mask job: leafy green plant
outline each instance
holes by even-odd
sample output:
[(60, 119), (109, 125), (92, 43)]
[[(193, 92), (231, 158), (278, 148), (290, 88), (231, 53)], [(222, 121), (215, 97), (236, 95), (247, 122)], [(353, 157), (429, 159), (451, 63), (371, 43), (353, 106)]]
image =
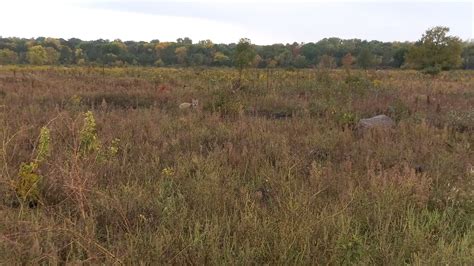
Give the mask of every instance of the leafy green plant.
[(398, 122), (403, 119), (407, 118), (411, 115), (411, 111), (407, 105), (401, 100), (400, 99), (396, 99), (388, 108), (389, 116), (396, 120)]
[(440, 66), (436, 65), (437, 66), (430, 66), (422, 69), (421, 72), (422, 73), (428, 75), (435, 76), (439, 74), (442, 70)]
[(415, 43), (415, 45), (411, 46), (406, 57), (407, 63), (418, 69), (424, 69), (424, 72), (428, 74), (435, 75), (442, 70), (447, 70), (455, 68), (461, 65), (462, 61), (461, 57), (462, 51), (462, 40), (458, 37), (447, 35), (450, 29), (447, 27), (438, 26), (433, 28), (428, 29), (419, 41)]
[(351, 76), (347, 76), (344, 80), (345, 84), (347, 84), (351, 90), (353, 90), (362, 94), (367, 90), (373, 87), (373, 83), (368, 79), (365, 77), (361, 75), (349, 75)]
[(94, 155), (99, 162), (103, 163), (110, 159), (114, 157), (118, 154), (120, 145), (120, 138), (114, 138), (111, 142), (110, 146), (104, 148), (99, 138), (96, 127), (96, 122), (93, 114), (91, 111), (87, 111), (84, 115), (84, 123), (82, 128), (79, 134), (79, 154), (83, 157)]
[(22, 163), (20, 166), (19, 172), (18, 174), (19, 178), (15, 187), (16, 193), (22, 204), (26, 204), (35, 205), (39, 199), (40, 193), (39, 184), (43, 177), (37, 173), (39, 165), (33, 161), (29, 163)]
[(456, 130), (460, 132), (466, 132), (474, 130), (474, 108), (473, 110), (465, 111), (450, 111), (446, 116), (447, 121), (447, 125)]
[(82, 155), (85, 155), (97, 152), (101, 149), (101, 144), (98, 138), (96, 130), (96, 124), (95, 119), (92, 112), (90, 111), (85, 113), (84, 124), (82, 129), (80, 132), (80, 143), (79, 150)]
[(107, 154), (109, 158), (115, 157), (117, 155), (119, 151), (120, 139), (116, 138), (114, 139), (113, 139), (111, 144), (108, 149), (108, 153)]
[(316, 99), (318, 100), (313, 100), (310, 102), (308, 107), (310, 115), (316, 117), (323, 117), (330, 114), (334, 114), (336, 109), (336, 105), (329, 101), (322, 100)]
[(42, 163), (46, 158), (50, 156), (51, 146), (50, 130), (46, 127), (42, 127), (44, 128), (41, 128), (38, 146), (37, 149), (37, 155), (36, 160), (38, 163)]
[(340, 113), (337, 117), (337, 121), (339, 125), (344, 126), (351, 127), (355, 126), (358, 120), (358, 119), (357, 115), (351, 112), (342, 112), (344, 113)]
[(229, 117), (234, 118), (240, 116), (243, 112), (243, 106), (239, 100), (232, 96), (228, 93), (224, 91), (218, 91), (214, 93), (211, 101), (204, 105), (204, 111), (217, 112), (223, 117)]
[(47, 127), (43, 127), (40, 132), (39, 141), (37, 148), (37, 153), (35, 158), (31, 162), (27, 163), (21, 163), (19, 171), (18, 176), (19, 177), (15, 186), (16, 193), (22, 204), (36, 205), (39, 200), (40, 196), (40, 183), (43, 177), (39, 172), (39, 167), (50, 154), (50, 132)]
[(342, 235), (340, 239), (338, 239), (337, 244), (337, 253), (341, 256), (338, 256), (339, 263), (343, 265), (351, 265), (358, 261), (363, 254), (363, 240), (360, 236), (356, 234), (350, 235)]
[(66, 104), (66, 108), (70, 111), (75, 113), (80, 111), (82, 107), (83, 102), (83, 98), (79, 95), (77, 95), (75, 94), (69, 98)]

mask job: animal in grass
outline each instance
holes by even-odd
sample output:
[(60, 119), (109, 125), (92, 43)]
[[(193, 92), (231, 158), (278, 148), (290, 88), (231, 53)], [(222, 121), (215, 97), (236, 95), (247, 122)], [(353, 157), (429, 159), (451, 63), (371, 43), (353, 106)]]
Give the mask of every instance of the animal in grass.
[(199, 103), (197, 99), (192, 99), (191, 103), (187, 102), (182, 103), (179, 105), (179, 109), (183, 110), (186, 109), (196, 108), (197, 107)]

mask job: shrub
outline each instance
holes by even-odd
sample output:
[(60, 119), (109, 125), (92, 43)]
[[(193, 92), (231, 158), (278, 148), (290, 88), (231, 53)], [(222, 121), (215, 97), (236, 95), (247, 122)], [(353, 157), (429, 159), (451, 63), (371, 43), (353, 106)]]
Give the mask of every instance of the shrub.
[(357, 115), (355, 113), (349, 112), (342, 112), (337, 115), (337, 121), (340, 126), (345, 127), (353, 128), (357, 123), (359, 119)]
[(353, 85), (368, 84), (366, 79), (364, 78), (360, 75), (349, 75), (345, 77), (344, 81), (346, 84)]
[(79, 148), (80, 154), (85, 155), (100, 151), (101, 145), (97, 135), (96, 128), (96, 124), (95, 119), (92, 112), (89, 111), (85, 113), (84, 123), (82, 128), (80, 132), (79, 141), (80, 141)]
[(301, 114), (303, 109), (296, 103), (292, 100), (274, 96), (275, 95), (267, 95), (266, 97), (257, 103), (255, 107), (255, 111), (257, 115), (272, 119), (283, 119), (292, 117), (295, 115)]
[(226, 117), (235, 118), (243, 114), (243, 106), (236, 96), (222, 90), (218, 91), (215, 91), (212, 96), (210, 101), (204, 105), (203, 109), (210, 112), (214, 113), (215, 112), (219, 113), (222, 117)]
[(362, 76), (363, 75), (351, 75), (346, 77), (344, 81), (349, 87), (352, 90), (359, 93), (365, 93), (366, 90), (373, 87), (373, 83), (368, 79), (367, 78)]
[(26, 204), (32, 207), (36, 206), (38, 202), (40, 195), (40, 183), (43, 177), (37, 173), (39, 165), (35, 162), (28, 163), (21, 163), (18, 175), (19, 177), (17, 184), (15, 186), (15, 190), (18, 197), (23, 206)]
[(439, 74), (442, 70), (441, 67), (437, 66), (429, 66), (431, 67), (427, 67), (421, 70), (421, 73), (428, 75), (435, 76)]
[(21, 163), (18, 175), (18, 179), (15, 185), (15, 191), (23, 206), (27, 204), (32, 207), (37, 205), (40, 198), (40, 190), (41, 182), (43, 177), (39, 173), (39, 168), (44, 161), (50, 154), (50, 130), (46, 127), (42, 127), (39, 138), (39, 142), (37, 147), (36, 156), (32, 162), (26, 163)]
[(398, 122), (411, 116), (411, 111), (407, 105), (401, 100), (399, 99), (395, 99), (390, 105), (388, 108), (388, 115), (396, 121)]
[(474, 108), (473, 110), (465, 111), (452, 111), (448, 112), (447, 117), (447, 122), (448, 126), (459, 132), (468, 132), (474, 130)]
[[(472, 109), (472, 82), (474, 74), (466, 71), (446, 72), (438, 79), (428, 80), (420, 73), (413, 71), (384, 71), (370, 87), (346, 85), (344, 71), (328, 70), (332, 86), (325, 86), (314, 79), (314, 70), (298, 69), (301, 78), (297, 86), (294, 73), (274, 68), (271, 86), (266, 87), (266, 80), (257, 77), (261, 70), (248, 70), (248, 90), (233, 93), (228, 89), (233, 70), (220, 69), (120, 68), (111, 69), (77, 68), (22, 68), (25, 79), (0, 80), (1, 89), (7, 92), (8, 101), (1, 101), (0, 117), (0, 260), (6, 264), (219, 264), (342, 264), (374, 265), (433, 264), (469, 265), (473, 260), (473, 221), (472, 128), (465, 117)], [(154, 98), (161, 94), (169, 96), (170, 109), (158, 102), (157, 108), (116, 108), (114, 101), (107, 99), (107, 112), (95, 112), (90, 103), (97, 95), (97, 104), (102, 103), (102, 96), (115, 94)], [(381, 114), (398, 115), (402, 121), (391, 131), (375, 131), (357, 138), (348, 128), (359, 117)], [(187, 113), (178, 111), (177, 99), (199, 97), (206, 110)], [(51, 131), (51, 139), (31, 137), (28, 129), (41, 127), (46, 120)], [(40, 204), (41, 208), (19, 212), (8, 194), (17, 196), (24, 206)], [(256, 106), (253, 110), (265, 113), (264, 118), (239, 115), (242, 106)], [(433, 104), (415, 103), (415, 95), (429, 95)], [(292, 119), (274, 120), (273, 114), (296, 114)], [(74, 95), (85, 96), (73, 105), (64, 100)], [(426, 123), (433, 116), (439, 117), (441, 128)], [(238, 119), (222, 119), (218, 115), (230, 117), (234, 109)], [(166, 91), (160, 91), (159, 84), (170, 84)], [(48, 144), (59, 148), (46, 152)], [(49, 99), (50, 104), (42, 105), (41, 99)], [(127, 106), (135, 100), (123, 99)], [(422, 123), (412, 123), (416, 115)], [(28, 73), (36, 79), (33, 86)], [(464, 131), (453, 132), (455, 127)]]
[(318, 99), (319, 100), (313, 100), (310, 102), (308, 107), (310, 115), (316, 117), (324, 117), (328, 115), (332, 115), (336, 113), (337, 107), (334, 102), (326, 100), (322, 100)]

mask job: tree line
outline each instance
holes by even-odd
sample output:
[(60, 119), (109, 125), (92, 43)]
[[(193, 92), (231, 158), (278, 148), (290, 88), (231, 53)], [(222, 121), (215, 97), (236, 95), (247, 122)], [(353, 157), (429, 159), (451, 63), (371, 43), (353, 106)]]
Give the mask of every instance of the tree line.
[(345, 67), (372, 68), (427, 68), (435, 66), (444, 69), (462, 68), (469, 69), (474, 69), (474, 42), (462, 42), (459, 38), (447, 36), (448, 28), (444, 27), (436, 27), (428, 30), (418, 42), (391, 42), (369, 41), (357, 39), (326, 38), (317, 42), (284, 44), (260, 45), (254, 45), (247, 39), (242, 39), (239, 43), (223, 44), (216, 44), (209, 40), (203, 40), (195, 43), (189, 38), (180, 38), (173, 42), (162, 42), (155, 40), (148, 42), (140, 41), (102, 40), (86, 41), (74, 38), (68, 40), (42, 37), (29, 39), (12, 37), (8, 38), (0, 38), (0, 65), (13, 64), (54, 65), (122, 66), (130, 65), (135, 66), (235, 66), (242, 67), (242, 63), (236, 55), (239, 51), (239, 45), (246, 44), (247, 48), (252, 50), (250, 58), (245, 65), (261, 68), (273, 67), (294, 68), (322, 67), (329, 68)]

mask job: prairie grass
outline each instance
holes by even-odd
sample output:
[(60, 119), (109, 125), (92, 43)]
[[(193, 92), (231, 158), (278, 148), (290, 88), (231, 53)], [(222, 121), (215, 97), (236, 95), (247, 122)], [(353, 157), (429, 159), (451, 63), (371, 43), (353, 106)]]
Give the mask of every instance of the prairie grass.
[[(240, 90), (232, 90), (238, 72), (231, 69), (94, 68), (28, 67), (11, 69), (0, 68), (0, 261), (6, 264), (57, 264), (70, 263), (109, 264), (367, 264), (371, 265), (430, 264), (468, 265), (474, 263), (474, 177), (471, 169), (474, 162), (474, 73), (465, 71), (446, 72), (434, 79), (411, 71), (352, 72), (350, 77), (343, 71), (320, 72), (312, 70), (291, 71), (275, 69), (270, 71), (253, 69), (245, 72)], [(39, 187), (38, 205), (21, 209), (15, 187), (21, 163), (32, 161), (37, 149), (40, 131), (45, 125), (50, 131), (50, 153), (38, 170), (42, 177)], [(397, 121), (397, 127), (389, 131), (376, 131), (360, 136), (352, 130), (358, 119), (385, 113)], [(81, 136), (87, 111), (92, 111), (95, 125), (88, 136), (101, 144), (85, 155), (81, 151)], [(196, 110), (179, 110), (178, 104), (198, 98), (200, 105)]]

